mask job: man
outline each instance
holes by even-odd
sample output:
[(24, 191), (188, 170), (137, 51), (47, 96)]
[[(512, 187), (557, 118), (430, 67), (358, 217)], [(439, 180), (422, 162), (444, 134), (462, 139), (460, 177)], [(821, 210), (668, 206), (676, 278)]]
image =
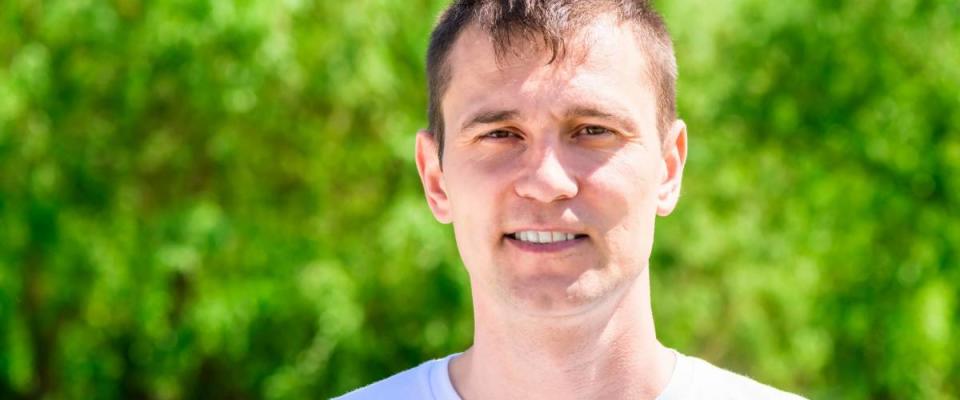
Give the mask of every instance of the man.
[(416, 160), (430, 209), (440, 222), (453, 224), (457, 244), (471, 281), (475, 319), (474, 345), (462, 353), (429, 362), (346, 395), (342, 399), (601, 399), (798, 398), (664, 347), (656, 337), (650, 301), (649, 264), (656, 215), (667, 216), (677, 203), (687, 151), (687, 129), (675, 112), (676, 65), (669, 37), (662, 20), (645, 1), (457, 0), (440, 18), (431, 38), (427, 66), (430, 91), (429, 130), (417, 133)]

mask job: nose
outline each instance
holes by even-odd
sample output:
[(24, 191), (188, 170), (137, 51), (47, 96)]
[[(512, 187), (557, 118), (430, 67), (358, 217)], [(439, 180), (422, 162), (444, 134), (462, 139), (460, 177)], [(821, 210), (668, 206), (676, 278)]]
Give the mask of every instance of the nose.
[(518, 196), (546, 203), (571, 198), (577, 195), (579, 188), (578, 182), (567, 170), (555, 151), (548, 147), (532, 157), (531, 161), (525, 166), (523, 174), (516, 182), (515, 191)]

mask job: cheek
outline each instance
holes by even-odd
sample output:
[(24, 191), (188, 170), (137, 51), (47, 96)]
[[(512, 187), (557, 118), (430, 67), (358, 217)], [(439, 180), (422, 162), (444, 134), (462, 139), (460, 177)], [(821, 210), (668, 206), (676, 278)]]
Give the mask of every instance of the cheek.
[(656, 211), (656, 195), (659, 182), (656, 163), (650, 161), (650, 157), (626, 154), (621, 157), (614, 157), (604, 166), (595, 170), (587, 179), (590, 197), (596, 208), (602, 210), (602, 223), (609, 248), (610, 254), (618, 258), (614, 263), (622, 265), (632, 265), (646, 260), (649, 255), (652, 244)]
[(486, 201), (478, 197), (484, 190), (467, 191), (475, 186), (471, 185), (462, 185), (458, 187), (454, 185), (450, 199), (452, 218), (452, 226), (458, 251), (468, 273), (472, 273), (472, 266), (479, 265), (484, 265), (486, 256), (483, 249), (486, 244), (486, 238), (490, 229), (490, 223), (483, 223), (493, 216), (489, 214), (490, 207), (484, 206)]
[(608, 203), (620, 203), (627, 214), (646, 213), (650, 211), (655, 212), (655, 202), (658, 185), (658, 164), (652, 156), (647, 154), (623, 153), (610, 158), (605, 164), (591, 172), (585, 179), (586, 187), (597, 192), (600, 196), (609, 199)]
[(469, 170), (459, 169), (454, 171), (452, 167), (449, 172), (445, 173), (447, 194), (454, 217), (454, 221), (467, 221), (476, 218), (476, 213), (481, 213), (490, 209), (494, 197), (500, 190), (500, 185), (497, 174), (490, 171), (479, 170), (475, 167)]
[(463, 168), (465, 165), (449, 165), (445, 175), (448, 199), (449, 199), (454, 231), (459, 250), (465, 262), (469, 265), (484, 254), (480, 249), (489, 244), (488, 240), (496, 238), (499, 218), (499, 208), (502, 202), (498, 197), (502, 190), (501, 179), (497, 174), (475, 167), (482, 164), (474, 164), (473, 168)]

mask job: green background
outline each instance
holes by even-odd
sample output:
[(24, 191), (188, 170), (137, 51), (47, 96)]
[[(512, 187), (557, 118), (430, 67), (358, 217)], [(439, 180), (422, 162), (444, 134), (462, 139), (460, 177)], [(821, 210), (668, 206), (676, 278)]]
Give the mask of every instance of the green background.
[[(457, 255), (450, 227), (434, 222), (423, 199), (412, 157), (415, 130), (425, 126), (424, 54), (429, 30), (444, 0), (281, 1), (111, 0), (0, 1), (0, 397), (41, 399), (326, 398), (470, 345), (472, 321), (467, 279)], [(673, 34), (680, 68), (678, 107), (690, 130), (690, 151), (681, 202), (673, 216), (659, 220), (652, 264), (653, 296), (659, 337), (665, 344), (768, 383), (815, 398), (946, 399), (960, 394), (960, 2), (907, 0), (769, 2), (764, 0), (659, 1)]]

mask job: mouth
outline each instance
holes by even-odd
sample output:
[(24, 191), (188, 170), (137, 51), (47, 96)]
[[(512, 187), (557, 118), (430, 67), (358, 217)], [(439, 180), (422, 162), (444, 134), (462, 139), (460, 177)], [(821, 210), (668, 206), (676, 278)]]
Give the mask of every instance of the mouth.
[(548, 231), (520, 231), (511, 233), (504, 234), (505, 237), (522, 243), (542, 245), (576, 241), (577, 240), (587, 238), (588, 235), (580, 233), (570, 232)]
[(503, 240), (513, 248), (523, 253), (546, 254), (558, 254), (573, 250), (579, 247), (589, 239), (589, 235), (577, 232), (545, 230), (547, 231), (524, 230), (505, 234)]

